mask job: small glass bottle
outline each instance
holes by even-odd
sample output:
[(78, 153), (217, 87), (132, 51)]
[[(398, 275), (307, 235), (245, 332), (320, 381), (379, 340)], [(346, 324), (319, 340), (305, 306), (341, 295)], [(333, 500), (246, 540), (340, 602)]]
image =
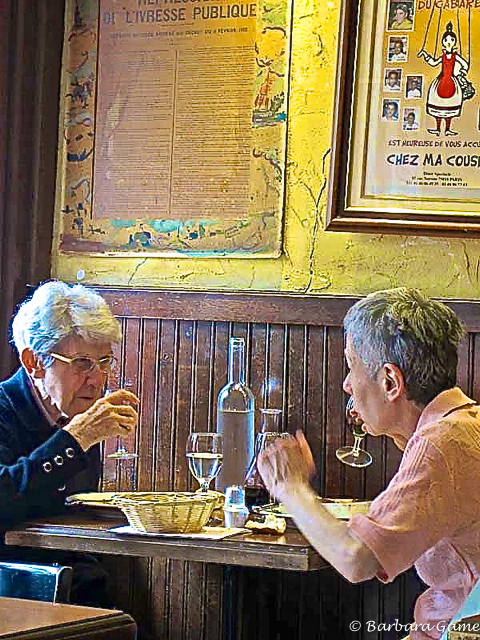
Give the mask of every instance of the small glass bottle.
[(272, 501), (269, 493), (258, 470), (257, 463), (258, 457), (263, 449), (270, 444), (277, 438), (284, 436), (280, 432), (282, 411), (279, 409), (264, 409), (260, 409), (261, 415), (261, 432), (257, 434), (255, 445), (255, 451), (246, 474), (244, 483), (245, 489), (245, 495), (247, 507), (251, 510), (255, 506), (259, 506), (267, 504)]
[(223, 439), (223, 464), (217, 479), (216, 488), (223, 492), (228, 485), (243, 485), (246, 471), (253, 454), (254, 446), (254, 398), (252, 393), (245, 382), (245, 343), (243, 338), (235, 338), (231, 337), (229, 343), (228, 372), (228, 382), (219, 392), (217, 404), (217, 432), (221, 434)]
[(249, 511), (245, 504), (245, 498), (244, 489), (240, 486), (233, 485), (235, 486), (228, 486), (225, 491), (224, 516), (224, 521), (225, 527), (238, 527), (240, 528), (244, 527), (249, 515)]

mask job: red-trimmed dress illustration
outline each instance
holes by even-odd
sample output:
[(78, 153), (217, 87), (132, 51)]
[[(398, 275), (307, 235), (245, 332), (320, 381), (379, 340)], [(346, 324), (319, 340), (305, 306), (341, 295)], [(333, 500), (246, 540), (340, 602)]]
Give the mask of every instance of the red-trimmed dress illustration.
[(455, 70), (456, 63), (458, 67), (456, 71), (457, 75), (464, 62), (466, 67), (466, 62), (455, 52), (450, 53), (443, 53), (439, 59), (442, 65), (442, 71), (433, 81), (430, 86), (428, 91), (426, 107), (428, 114), (434, 117), (446, 118), (460, 116), (463, 103), (462, 91), (459, 82), (456, 77)]
[(459, 78), (465, 83), (467, 82), (465, 77), (469, 68), (469, 63), (456, 51), (457, 37), (453, 30), (453, 26), (450, 21), (442, 38), (442, 54), (435, 58), (423, 49), (419, 52), (419, 56), (424, 58), (427, 63), (433, 67), (441, 65), (441, 72), (431, 83), (427, 94), (426, 109), (427, 114), (435, 118), (436, 122), (436, 129), (427, 129), (430, 134), (440, 135), (441, 121), (445, 119), (445, 135), (458, 135), (450, 127), (452, 118), (459, 117), (462, 110), (463, 102), (465, 98)]

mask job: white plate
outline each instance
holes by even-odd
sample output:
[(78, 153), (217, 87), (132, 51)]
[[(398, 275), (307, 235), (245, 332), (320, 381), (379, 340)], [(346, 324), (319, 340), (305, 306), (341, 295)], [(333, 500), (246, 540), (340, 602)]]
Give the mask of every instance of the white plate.
[(96, 506), (117, 508), (113, 503), (113, 496), (116, 495), (115, 492), (91, 492), (87, 493), (79, 493), (68, 496), (65, 500), (66, 505), (77, 505)]

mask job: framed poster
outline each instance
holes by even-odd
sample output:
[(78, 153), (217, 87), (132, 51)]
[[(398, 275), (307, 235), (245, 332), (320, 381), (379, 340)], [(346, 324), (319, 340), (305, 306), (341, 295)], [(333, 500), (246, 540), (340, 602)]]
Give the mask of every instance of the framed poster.
[(480, 39), (474, 36), (480, 32), (480, 0), (343, 0), (340, 32), (336, 119), (334, 124), (332, 166), (329, 188), (327, 229), (332, 230), (460, 236), (480, 236)]
[(127, 256), (141, 253), (149, 256), (250, 257), (275, 257), (281, 254), (284, 198), (291, 11), (291, 0), (67, 0), (63, 76), (63, 112), (60, 130), (56, 243), (60, 253)]

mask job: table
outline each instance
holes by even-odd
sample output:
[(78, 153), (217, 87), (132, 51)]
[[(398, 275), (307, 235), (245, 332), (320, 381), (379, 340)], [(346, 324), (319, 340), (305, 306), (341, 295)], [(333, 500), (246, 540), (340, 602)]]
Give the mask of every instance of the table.
[(17, 640), (71, 640), (80, 638), (87, 640), (136, 640), (136, 624), (130, 616), (120, 611), (101, 609), (12, 598), (0, 597), (0, 639)]
[(164, 558), (226, 565), (224, 573), (224, 639), (231, 640), (236, 626), (233, 603), (236, 599), (234, 573), (235, 566), (308, 572), (328, 568), (328, 564), (313, 548), (297, 530), (287, 530), (284, 535), (242, 534), (219, 540), (193, 539), (174, 537), (155, 537), (123, 535), (108, 530), (125, 522), (112, 519), (103, 519), (85, 511), (22, 524), (6, 532), (4, 540), (6, 545), (50, 549), (56, 549), (114, 555)]
[(108, 530), (122, 523), (112, 519), (100, 519), (86, 513), (76, 513), (25, 523), (7, 531), (4, 539), (6, 545), (51, 549), (58, 549), (93, 553), (142, 557), (167, 557), (172, 559), (237, 566), (300, 571), (311, 571), (325, 568), (329, 565), (317, 553), (298, 531), (287, 531), (281, 536), (258, 534), (243, 534), (220, 540), (192, 539), (175, 537), (154, 537), (123, 535)]

